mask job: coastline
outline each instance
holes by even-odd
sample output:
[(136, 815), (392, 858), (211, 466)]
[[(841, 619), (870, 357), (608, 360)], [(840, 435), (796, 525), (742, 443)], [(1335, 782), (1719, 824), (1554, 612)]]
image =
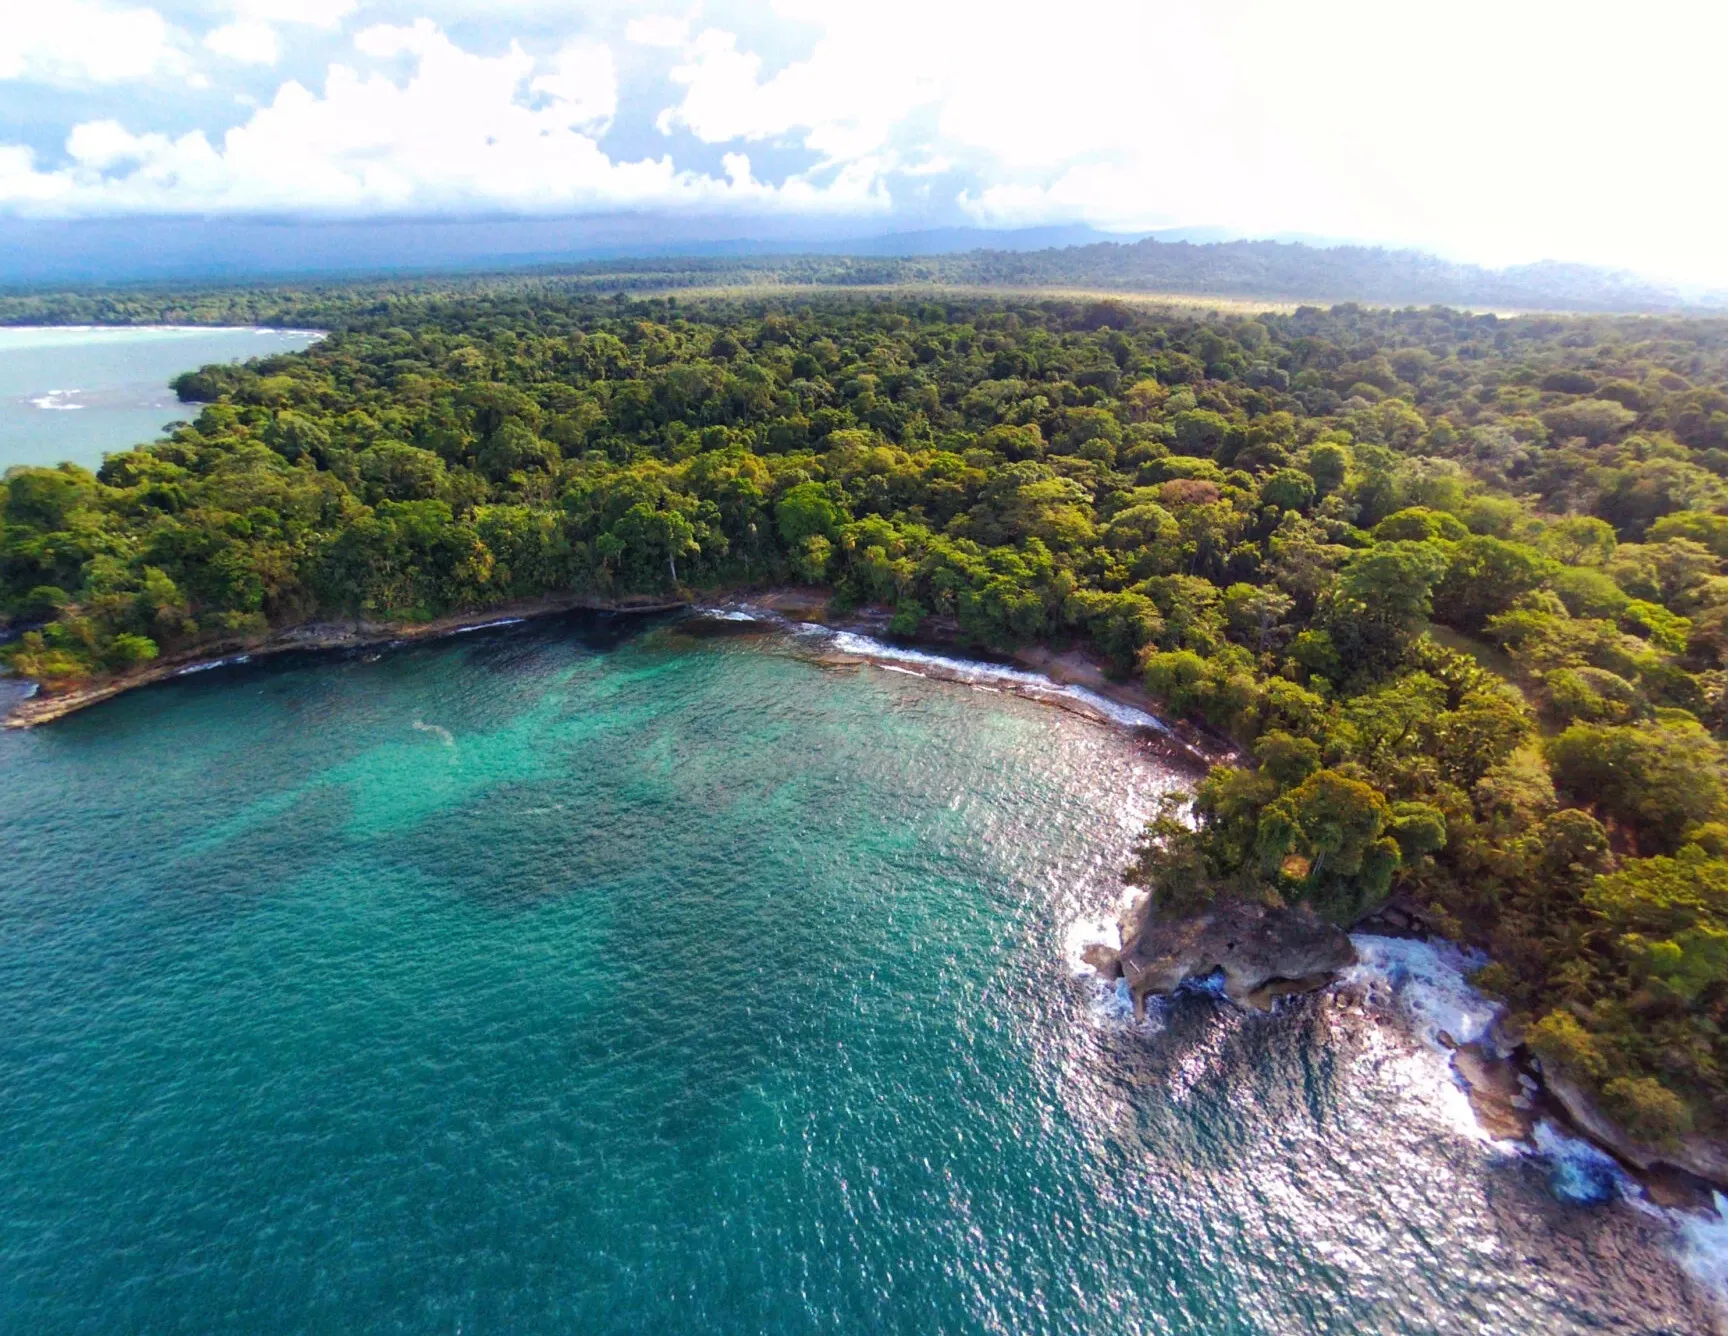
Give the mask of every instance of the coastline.
[(697, 596), (601, 598), (590, 595), (556, 595), (502, 604), (418, 623), (364, 620), (306, 622), (255, 640), (233, 638), (158, 659), (135, 671), (97, 679), (51, 693), (39, 683), (0, 720), (5, 729), (36, 728), (135, 690), (197, 672), (286, 653), (347, 650), (441, 638), (488, 627), (577, 612), (642, 615), (716, 607), (820, 626), (840, 636), (864, 637), (869, 643), (832, 647), (820, 657), (828, 664), (871, 662), (893, 665), (901, 658), (915, 659), (923, 675), (960, 682), (977, 673), (1003, 673), (1000, 687), (1108, 724), (1137, 728), (1152, 747), (1174, 763), (1201, 771), (1239, 759), (1229, 743), (1183, 721), (1166, 719), (1159, 703), (1137, 683), (1110, 679), (1099, 662), (1081, 649), (1057, 651), (1040, 646), (1015, 651), (1007, 663), (981, 657), (960, 643), (958, 628), (932, 617), (917, 637), (888, 639), (888, 612), (866, 607), (836, 617), (829, 612), (829, 591), (819, 587), (781, 587), (757, 591), (714, 591), (710, 601)]
[[(931, 618), (917, 637), (886, 640), (889, 615), (883, 609), (863, 608), (835, 617), (828, 608), (829, 592), (821, 587), (783, 587), (757, 591), (718, 592), (711, 602), (692, 597), (603, 599), (589, 595), (551, 596), (503, 604), (420, 623), (353, 621), (304, 623), (256, 641), (233, 640), (155, 661), (139, 671), (85, 684), (54, 695), (39, 689), (15, 703), (2, 722), (8, 730), (39, 727), (134, 690), (213, 668), (294, 652), (339, 651), (440, 639), (482, 629), (578, 612), (626, 615), (737, 611), (758, 619), (822, 627), (837, 638), (815, 657), (828, 666), (851, 667), (867, 662), (967, 685), (985, 678), (992, 687), (1138, 733), (1146, 747), (1200, 775), (1215, 765), (1239, 763), (1241, 753), (1226, 740), (1162, 714), (1160, 703), (1136, 683), (1110, 679), (1097, 659), (1082, 650), (1038, 646), (1014, 651), (1007, 663), (979, 657), (960, 643), (958, 628)], [(1641, 1146), (1612, 1123), (1579, 1088), (1543, 1072), (1522, 1047), (1500, 1039), (1497, 1023), (1491, 1035), (1454, 1039), (1452, 1069), (1484, 1127), (1500, 1126), (1503, 1138), (1534, 1146), (1535, 1130), (1544, 1117), (1613, 1158), (1629, 1176), (1657, 1194), (1694, 1206), (1707, 1206), (1709, 1189), (1728, 1190), (1728, 1149), (1695, 1137), (1679, 1152)], [(1418, 912), (1391, 901), (1352, 927), (1352, 933), (1383, 933), (1425, 942), (1432, 938)], [(1520, 1076), (1533, 1088), (1518, 1092)]]
[[(419, 623), (354, 621), (305, 623), (253, 642), (234, 640), (154, 662), (142, 670), (51, 695), (42, 692), (16, 703), (3, 725), (19, 729), (40, 726), (136, 689), (207, 669), (298, 651), (352, 650), (440, 639), (478, 630), (577, 612), (642, 616), (683, 611), (714, 618), (730, 611), (761, 615), (767, 625), (803, 622), (832, 633), (837, 641), (816, 654), (818, 661), (842, 668), (869, 662), (907, 671), (903, 664), (914, 661), (921, 676), (964, 683), (978, 681), (975, 671), (1007, 675), (987, 678), (1002, 689), (1112, 725), (1138, 730), (1144, 742), (1170, 759), (1204, 768), (1240, 759), (1229, 743), (1161, 717), (1159, 704), (1138, 684), (1109, 679), (1099, 661), (1082, 650), (1038, 647), (1014, 652), (1008, 663), (976, 657), (960, 643), (957, 629), (934, 618), (925, 635), (886, 642), (888, 615), (875, 607), (832, 616), (824, 589), (782, 588), (717, 594), (712, 602), (691, 597), (608, 600), (584, 595), (523, 600)], [(1485, 1025), (1442, 1029), (1426, 1041), (1438, 1047), (1484, 1139), (1556, 1162), (1576, 1152), (1555, 1139), (1600, 1150), (1643, 1198), (1624, 1192), (1628, 1203), (1663, 1211), (1682, 1236), (1728, 1219), (1717, 1189), (1728, 1190), (1728, 1172), (1699, 1172), (1699, 1159), (1728, 1165), (1720, 1156), (1682, 1157), (1641, 1147), (1588, 1106), (1587, 1098), (1541, 1071), (1521, 1045), (1506, 1042), (1499, 1029), (1498, 1005), (1471, 990), (1470, 998), (1488, 1011)], [(1051, 687), (1079, 689), (1151, 719), (1156, 729), (1096, 708), (1082, 699), (1014, 680), (1035, 674)], [(1333, 972), (1329, 991), (1344, 999), (1366, 1001), (1377, 988), (1356, 966)], [(1388, 940), (1429, 941), (1418, 917), (1392, 923)], [(1389, 931), (1364, 920), (1352, 928), (1352, 937)], [(1401, 991), (1400, 968), (1381, 976), (1395, 992)], [(1390, 904), (1369, 917), (1398, 921)]]
[(195, 672), (287, 653), (358, 649), (395, 643), (433, 640), (489, 626), (509, 624), (578, 611), (642, 615), (688, 608), (689, 600), (602, 600), (587, 596), (553, 597), (513, 602), (420, 623), (354, 621), (302, 623), (259, 640), (238, 639), (200, 646), (196, 651), (160, 658), (135, 672), (99, 679), (53, 694), (42, 688), (15, 704), (2, 723), (8, 730), (38, 727), (126, 693)]

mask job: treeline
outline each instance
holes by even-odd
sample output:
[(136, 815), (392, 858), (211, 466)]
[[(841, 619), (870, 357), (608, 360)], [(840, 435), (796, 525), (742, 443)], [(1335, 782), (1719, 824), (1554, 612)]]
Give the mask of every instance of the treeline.
[(1084, 642), (1183, 714), (1231, 735), (1254, 763), (1215, 771), (1198, 790), (1196, 829), (1162, 817), (1133, 872), (1170, 905), (1228, 892), (1310, 903), (1346, 923), (1395, 892), (1493, 955), (1479, 982), (1506, 998), (1533, 1045), (1652, 1141), (1728, 1126), (1728, 809), (1728, 321), (1476, 317), (1442, 309), (1378, 312), (1347, 306), (1253, 319), (1143, 314), (1118, 303), (849, 299), (696, 303), (599, 299), (519, 286), (455, 296), (368, 288), (287, 295), (334, 332), (308, 352), (201, 370), (177, 382), (194, 421), (100, 468), (13, 469), (0, 487), (0, 606), (14, 624), (13, 668), (55, 686), (323, 616), (419, 619), (557, 590), (619, 595), (815, 581), (845, 603), (885, 604), (905, 634), (938, 617), (978, 646)]
[[(1627, 273), (1581, 265), (1546, 262), (1497, 270), (1450, 262), (1422, 252), (1353, 246), (1325, 247), (1266, 241), (1202, 243), (1148, 239), (1131, 244), (1107, 242), (1034, 251), (975, 250), (964, 254), (902, 257), (791, 256), (640, 259), (597, 262), (571, 268), (567, 281), (598, 291), (621, 289), (635, 292), (724, 285), (852, 286), (956, 286), (1077, 289), (1379, 304), (1598, 312), (1678, 312), (1689, 304), (1682, 294)], [(1694, 303), (1713, 308), (1728, 306), (1728, 292), (1693, 297)]]
[[(1633, 275), (1584, 265), (1546, 262), (1498, 270), (1450, 262), (1423, 252), (1354, 246), (1324, 247), (1266, 241), (1214, 243), (1162, 242), (1150, 239), (1132, 244), (1105, 243), (1028, 253), (986, 252), (964, 258), (963, 266), (973, 277), (948, 281), (1014, 286), (1053, 286), (1360, 302), (1398, 306), (1439, 304), (1480, 308), (1585, 311), (1672, 311), (1687, 305), (1681, 294)], [(1701, 299), (1716, 307), (1728, 305), (1728, 293)]]
[[(375, 303), (391, 304), (426, 296), (487, 295), (507, 288), (554, 298), (579, 294), (645, 293), (720, 287), (921, 287), (1050, 288), (1420, 306), (1435, 304), (1482, 309), (1678, 313), (1689, 305), (1683, 294), (1622, 272), (1549, 262), (1497, 270), (1450, 262), (1416, 251), (1271, 242), (1189, 243), (1148, 239), (1133, 244), (1105, 243), (1030, 251), (976, 250), (965, 254), (892, 256), (799, 255), (645, 258), (596, 261), (505, 275), (382, 279), (353, 284), (151, 289), (122, 288), (0, 294), (0, 323), (249, 323), (281, 326), (313, 322), (325, 313), (350, 310), (363, 293)], [(1707, 308), (1728, 308), (1728, 293), (1693, 295), (1691, 303)]]

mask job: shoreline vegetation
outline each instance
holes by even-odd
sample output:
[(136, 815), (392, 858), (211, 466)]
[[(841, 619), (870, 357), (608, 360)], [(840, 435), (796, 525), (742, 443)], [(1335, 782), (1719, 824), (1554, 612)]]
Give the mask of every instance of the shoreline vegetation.
[(1444, 309), (1153, 310), (1123, 301), (942, 295), (630, 300), (522, 281), (413, 284), (58, 297), (55, 310), (163, 320), (274, 319), (331, 332), (306, 352), (189, 372), (175, 382), (192, 420), (98, 469), (12, 469), (0, 485), (0, 608), (17, 636), (3, 651), (12, 671), (45, 685), (39, 712), (226, 654), (435, 633), (532, 605), (679, 604), (690, 590), (827, 588), (836, 620), (883, 608), (883, 635), (1004, 657), (1106, 692), (1123, 680), (1192, 739), (1225, 738), (1186, 815), (1174, 804), (1154, 819), (1129, 878), (1169, 923), (1244, 904), (1340, 927), (1383, 912), (1487, 954), (1472, 983), (1504, 1006), (1503, 1037), (1623, 1136), (1622, 1157), (1695, 1164), (1728, 1134), (1728, 320), (1673, 317), (1496, 317)]
[(42, 690), (15, 703), (0, 724), (11, 729), (39, 727), (126, 693), (200, 671), (287, 653), (346, 650), (438, 639), (491, 626), (584, 610), (626, 614), (663, 612), (690, 606), (686, 600), (642, 599), (608, 603), (582, 596), (537, 598), (419, 622), (380, 622), (357, 619), (347, 622), (312, 622), (295, 625), (260, 638), (221, 641), (160, 659), (126, 672), (99, 677), (55, 691)]
[[(0, 728), (37, 728), (135, 690), (216, 668), (291, 653), (350, 650), (432, 641), (487, 628), (579, 613), (631, 616), (689, 612), (700, 616), (713, 606), (821, 625), (833, 631), (890, 637), (891, 609), (865, 607), (837, 617), (829, 612), (830, 591), (821, 588), (695, 590), (672, 598), (649, 596), (604, 600), (585, 595), (534, 598), (454, 614), (424, 622), (312, 622), (289, 627), (262, 638), (217, 643), (51, 692), (40, 689), (16, 702), (0, 719)], [(1105, 723), (1126, 725), (1077, 699), (1054, 693), (1055, 688), (1077, 687), (1113, 703), (1158, 719), (1159, 728), (1145, 729), (1147, 745), (1171, 762), (1197, 772), (1240, 758), (1228, 741), (1187, 721), (1158, 718), (1162, 706), (1136, 680), (1111, 677), (1097, 657), (1080, 648), (1059, 653), (1042, 645), (1014, 650), (1008, 657), (1013, 667), (1046, 680), (1052, 690), (1020, 689), (1016, 693)], [(1004, 666), (970, 655), (953, 627), (926, 624), (915, 637), (892, 637), (892, 644), (958, 657), (923, 664), (920, 674), (942, 680), (964, 680), (958, 674), (974, 664), (984, 668)], [(866, 661), (895, 666), (893, 654), (830, 648), (818, 658), (837, 667)]]

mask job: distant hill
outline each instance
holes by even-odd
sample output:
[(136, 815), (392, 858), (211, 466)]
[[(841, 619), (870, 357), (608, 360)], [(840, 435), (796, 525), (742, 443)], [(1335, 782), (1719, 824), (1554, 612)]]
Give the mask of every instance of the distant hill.
[(822, 286), (927, 284), (1027, 288), (1067, 288), (1280, 299), (1328, 304), (1352, 301), (1373, 305), (1614, 312), (1656, 312), (1728, 308), (1728, 294), (1687, 295), (1634, 275), (1582, 265), (1547, 262), (1498, 270), (1451, 262), (1418, 251), (1266, 241), (1195, 242), (1151, 237), (1130, 243), (1104, 242), (1028, 251), (985, 249), (950, 255), (806, 255), (613, 259), (582, 264), (565, 271), (583, 284), (635, 291), (672, 287), (773, 283)]
[(1498, 270), (1451, 262), (1422, 252), (1350, 246), (1325, 247), (1269, 241), (1232, 241), (1206, 244), (1148, 239), (1131, 244), (1093, 244), (1023, 256), (986, 252), (966, 257), (983, 283), (1069, 284), (1128, 290), (1197, 292), (1205, 294), (1350, 300), (1379, 305), (1428, 305), (1593, 310), (1671, 310), (1690, 305), (1682, 294), (1628, 273), (1550, 261)]
[(1728, 311), (1728, 293), (1687, 293), (1623, 272), (1553, 261), (1502, 269), (1455, 263), (1422, 252), (1300, 240), (1231, 240), (1210, 227), (1122, 237), (1079, 225), (997, 231), (960, 227), (872, 235), (822, 236), (799, 220), (760, 222), (768, 235), (741, 238), (725, 230), (748, 225), (735, 219), (674, 220), (645, 215), (579, 219), (418, 219), (322, 222), (290, 219), (150, 219), (49, 222), (0, 219), (0, 282), (18, 290), (154, 285), (303, 283), (309, 279), (397, 278), (512, 273), (551, 278), (579, 289), (638, 292), (696, 287), (763, 285), (834, 287), (926, 285), (1080, 289), (1373, 305), (1596, 312)]
[[(485, 272), (633, 258), (754, 257), (806, 254), (910, 257), (989, 249), (1013, 252), (1138, 238), (1146, 233), (1112, 234), (1082, 224), (1012, 229), (950, 227), (882, 233), (801, 219), (671, 218), (646, 213), (567, 218), (387, 218), (360, 220), (171, 217), (38, 220), (0, 217), (0, 285), (26, 285), (257, 280), (320, 276)], [(1212, 239), (1201, 230), (1182, 234), (1188, 239)]]

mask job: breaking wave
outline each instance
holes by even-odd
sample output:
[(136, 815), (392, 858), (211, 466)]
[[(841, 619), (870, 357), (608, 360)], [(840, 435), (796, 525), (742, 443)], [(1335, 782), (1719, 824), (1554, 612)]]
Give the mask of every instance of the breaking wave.
[(1063, 698), (1079, 702), (1117, 725), (1169, 734), (1169, 727), (1150, 713), (1113, 700), (1086, 688), (1057, 682), (1042, 674), (977, 660), (967, 660), (891, 644), (857, 632), (841, 631), (831, 633), (831, 644), (837, 651), (888, 664), (910, 665), (934, 677), (977, 685), (1003, 687), (1038, 699)]

